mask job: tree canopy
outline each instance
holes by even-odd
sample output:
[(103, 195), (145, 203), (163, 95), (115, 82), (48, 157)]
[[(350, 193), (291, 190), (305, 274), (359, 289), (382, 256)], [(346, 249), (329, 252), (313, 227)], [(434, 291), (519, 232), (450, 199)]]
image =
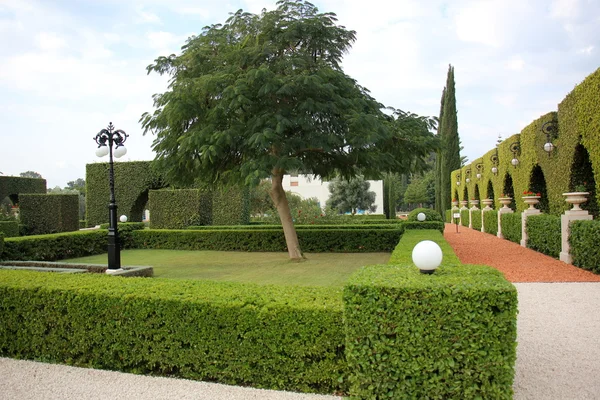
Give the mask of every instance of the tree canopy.
[(37, 172), (33, 171), (26, 171), (21, 173), (20, 172), (20, 177), (42, 179), (42, 175)]
[[(355, 32), (339, 25), (334, 13), (320, 13), (314, 5), (302, 0), (277, 2), (277, 9), (256, 15), (240, 10), (232, 14), (225, 23), (207, 26), (198, 36), (190, 37), (179, 55), (160, 57), (148, 67), (148, 72), (171, 75), (168, 91), (154, 96), (155, 112), (142, 114), (143, 133), (153, 132), (156, 136), (153, 145), (157, 164), (172, 183), (189, 183), (198, 178), (212, 182), (233, 180), (253, 184), (270, 177), (272, 182), (271, 197), (280, 215), (291, 258), (297, 258), (300, 252), (298, 244), (288, 240), (296, 235), (281, 183), (286, 171), (300, 171), (323, 178), (337, 175), (348, 178), (361, 174), (371, 178), (388, 171), (401, 172), (419, 166), (420, 158), (427, 155), (433, 145), (432, 120), (396, 110), (390, 116), (367, 90), (342, 71), (340, 61), (355, 40)], [(290, 247), (298, 247), (293, 256)]]
[(350, 212), (353, 216), (359, 210), (366, 210), (374, 212), (376, 209), (375, 203), (376, 195), (374, 191), (369, 191), (370, 183), (360, 176), (349, 180), (345, 180), (337, 178), (332, 180), (329, 185), (330, 197), (327, 203), (328, 208), (332, 208), (341, 213)]

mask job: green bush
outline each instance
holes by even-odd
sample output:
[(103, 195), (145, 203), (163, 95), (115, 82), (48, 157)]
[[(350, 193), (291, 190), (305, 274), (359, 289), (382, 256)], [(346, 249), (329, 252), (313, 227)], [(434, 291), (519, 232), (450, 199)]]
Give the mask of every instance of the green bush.
[[(145, 229), (145, 224), (142, 222), (125, 222), (127, 223), (118, 222), (117, 225), (119, 231), (128, 230), (136, 230)], [(109, 223), (103, 223), (105, 224), (100, 224), (100, 229), (108, 229), (109, 227)]]
[(472, 210), (471, 213), (471, 219), (472, 229), (480, 231), (482, 226), (481, 215), (482, 211), (480, 210)]
[(468, 209), (466, 210), (461, 210), (461, 224), (466, 227), (470, 226), (469, 225), (469, 211)]
[(150, 227), (154, 229), (182, 229), (190, 225), (210, 225), (212, 217), (212, 196), (209, 192), (198, 189), (181, 189), (177, 190), (169, 189), (153, 190), (149, 191), (149, 207), (152, 217), (150, 223)]
[(413, 229), (411, 230), (425, 229), (429, 230), (432, 229), (440, 231), (442, 233), (444, 232), (445, 226), (444, 222), (440, 221), (429, 221), (427, 220), (422, 222), (418, 221), (408, 221), (403, 223), (404, 229), (406, 230)]
[(527, 237), (528, 235), (527, 247), (542, 253), (558, 259), (559, 257), (562, 245), (561, 230), (561, 217), (547, 214), (528, 216), (526, 227)]
[[(285, 239), (281, 229), (242, 230), (156, 230), (149, 229), (132, 232), (130, 246), (134, 248), (155, 249), (243, 251), (259, 251), (278, 252), (287, 251)], [(329, 229), (321, 230), (317, 228), (312, 230), (308, 229), (301, 229), (297, 231), (298, 237), (302, 251), (307, 252), (372, 252), (391, 251), (397, 244), (404, 229)]]
[(328, 393), (347, 391), (347, 385), (342, 378), (347, 375), (344, 348), (343, 310), (340, 290), (328, 288), (259, 285), (225, 282), (131, 278), (124, 280), (100, 274), (42, 274), (24, 271), (0, 271), (0, 355), (18, 358), (41, 359), (51, 362), (153, 375), (171, 375), (191, 379), (282, 390)]
[(82, 229), (87, 228), (87, 221), (85, 220), (79, 220), (79, 229)]
[(580, 220), (571, 222), (570, 227), (570, 235), (569, 239), (570, 249), (570, 253), (574, 265), (584, 269), (589, 270), (600, 275), (600, 248), (598, 245), (598, 239), (600, 236), (600, 221), (593, 220), (589, 221)]
[(79, 228), (79, 194), (22, 194), (19, 196), (20, 208), (20, 217), (21, 221), (27, 228), (27, 233), (33, 235), (77, 231)]
[(93, 230), (91, 231), (78, 231), (74, 232), (32, 236), (9, 238), (5, 240), (4, 252), (0, 255), (3, 260), (43, 261), (52, 261), (103, 253), (107, 251), (107, 230)]
[(9, 237), (15, 237), (19, 236), (19, 225), (17, 221), (16, 220), (14, 221), (0, 221), (0, 233), (4, 233), (4, 236), (8, 238)]
[(20, 194), (33, 193), (46, 194), (46, 179), (16, 177), (12, 176), (0, 176), (0, 201), (2, 201), (5, 197), (10, 196), (12, 201), (17, 201), (19, 198), (14, 197), (15, 195), (20, 196)]
[(2, 255), (4, 247), (4, 233), (2, 232), (0, 232), (0, 260), (2, 259)]
[(501, 221), (502, 233), (505, 239), (519, 244), (521, 240), (522, 236), (522, 232), (521, 213), (507, 213), (501, 215)]
[(417, 217), (419, 213), (424, 213), (426, 217), (425, 221), (439, 221), (444, 222), (443, 218), (442, 217), (438, 212), (432, 209), (426, 208), (416, 208), (409, 213), (407, 217), (408, 222), (409, 221), (418, 221)]
[(452, 248), (443, 237), (443, 234), (432, 230), (411, 230), (404, 233), (401, 239), (391, 254), (388, 264), (393, 265), (414, 265), (412, 261), (412, 250), (418, 243), (424, 240), (430, 240), (436, 242), (442, 250), (443, 254), (442, 266), (446, 267), (455, 266), (461, 266), (462, 264)]
[(250, 219), (249, 188), (241, 186), (223, 186), (212, 191), (212, 225), (244, 225), (249, 223)]
[[(443, 246), (444, 259), (440, 268), (432, 275), (421, 274), (407, 258), (415, 243), (426, 237), (440, 243), (444, 238), (436, 231), (407, 231), (394, 252), (395, 265), (379, 265), (364, 267), (352, 276), (344, 289), (344, 317), (346, 328), (346, 355), (349, 370), (350, 394), (353, 398), (368, 399), (396, 398), (436, 399), (511, 399), (516, 355), (516, 331), (517, 291), (496, 269), (484, 266), (462, 266), (447, 244)], [(419, 237), (414, 234), (431, 234)]]
[(484, 232), (494, 235), (497, 235), (498, 226), (497, 215), (498, 215), (496, 210), (488, 210), (483, 213), (484, 217)]

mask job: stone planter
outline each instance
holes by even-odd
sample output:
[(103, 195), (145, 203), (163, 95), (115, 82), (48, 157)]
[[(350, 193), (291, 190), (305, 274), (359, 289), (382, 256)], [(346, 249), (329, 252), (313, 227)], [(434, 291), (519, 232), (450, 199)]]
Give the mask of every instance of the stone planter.
[(540, 200), (541, 196), (524, 196), (522, 198), (525, 203), (529, 205), (529, 210), (536, 210), (535, 205), (539, 203), (539, 198)]
[(457, 201), (452, 201), (452, 203), (451, 203), (453, 207), (458, 207), (459, 202), (456, 200)]
[(482, 200), (482, 204), (484, 205), (486, 210), (490, 210), (493, 203), (493, 199), (491, 199), (487, 198)]
[(589, 192), (570, 192), (566, 193), (562, 193), (564, 194), (562, 195), (566, 197), (565, 201), (568, 203), (573, 205), (572, 210), (573, 211), (578, 211), (583, 210), (580, 208), (580, 204), (587, 202), (587, 199), (589, 195)]
[(468, 201), (466, 200), (462, 200), (464, 201), (460, 201), (460, 203), (463, 208), (467, 208)]
[(471, 200), (470, 203), (471, 206), (475, 208), (477, 208), (478, 204), (479, 204), (479, 200)]
[(497, 200), (504, 206), (501, 208), (508, 209), (510, 208), (508, 207), (511, 203), (512, 202), (512, 198), (508, 197), (502, 197)]

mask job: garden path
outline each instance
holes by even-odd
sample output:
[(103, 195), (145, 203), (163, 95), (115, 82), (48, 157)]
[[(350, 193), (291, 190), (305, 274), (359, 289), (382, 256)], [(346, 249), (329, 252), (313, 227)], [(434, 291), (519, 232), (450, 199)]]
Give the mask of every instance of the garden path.
[(447, 223), (445, 227), (444, 237), (454, 250), (463, 264), (482, 264), (491, 266), (501, 271), (510, 282), (600, 282), (600, 276), (532, 250), (510, 241), (498, 238), (493, 235), (468, 228), (463, 226), (459, 226), (459, 233), (456, 232), (456, 225)]

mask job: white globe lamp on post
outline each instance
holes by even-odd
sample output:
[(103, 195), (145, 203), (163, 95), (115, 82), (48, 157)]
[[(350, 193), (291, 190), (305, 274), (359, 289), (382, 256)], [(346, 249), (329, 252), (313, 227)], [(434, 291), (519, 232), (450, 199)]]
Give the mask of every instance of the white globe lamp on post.
[(418, 213), (417, 217), (418, 221), (422, 222), (426, 220), (426, 215), (424, 213), (420, 212), (421, 213)]
[(420, 241), (413, 249), (412, 254), (412, 259), (414, 263), (419, 269), (421, 273), (428, 274), (433, 274), (436, 268), (438, 268), (442, 261), (443, 256), (442, 251), (438, 244), (429, 240)]

